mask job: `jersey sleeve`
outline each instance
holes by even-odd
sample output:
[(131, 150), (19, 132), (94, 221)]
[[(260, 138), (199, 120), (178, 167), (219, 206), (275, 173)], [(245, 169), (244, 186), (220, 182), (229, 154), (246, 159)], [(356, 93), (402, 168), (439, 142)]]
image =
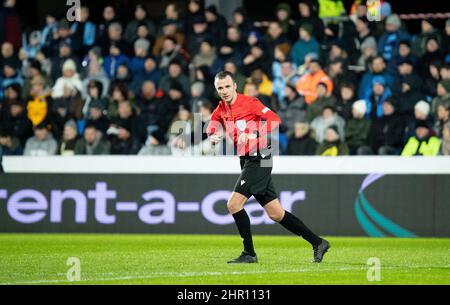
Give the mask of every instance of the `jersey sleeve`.
[(209, 123), (206, 132), (208, 136), (210, 136), (219, 132), (223, 129), (223, 124), (222, 120), (220, 116), (220, 110), (218, 106), (213, 112)]
[(261, 118), (265, 120), (265, 122), (260, 124), (258, 130), (259, 137), (262, 137), (269, 133), (273, 130), (279, 127), (281, 123), (280, 117), (268, 107), (265, 106), (262, 102), (255, 98), (250, 103), (251, 110), (256, 116)]

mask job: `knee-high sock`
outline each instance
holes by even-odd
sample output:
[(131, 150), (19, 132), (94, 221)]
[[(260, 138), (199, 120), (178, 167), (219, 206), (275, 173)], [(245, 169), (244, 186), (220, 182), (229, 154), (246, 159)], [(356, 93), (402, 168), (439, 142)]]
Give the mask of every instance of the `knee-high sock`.
[(322, 240), (322, 239), (311, 231), (299, 218), (292, 214), (287, 211), (285, 211), (285, 215), (281, 221), (279, 223), (283, 226), (288, 230), (297, 235), (301, 236), (307, 241), (314, 246), (316, 246), (320, 244)]
[(251, 232), (250, 221), (249, 217), (244, 208), (242, 210), (232, 215), (234, 219), (238, 229), (241, 237), (243, 238), (244, 250), (244, 251), (253, 256), (255, 256), (255, 253), (252, 240), (252, 236)]

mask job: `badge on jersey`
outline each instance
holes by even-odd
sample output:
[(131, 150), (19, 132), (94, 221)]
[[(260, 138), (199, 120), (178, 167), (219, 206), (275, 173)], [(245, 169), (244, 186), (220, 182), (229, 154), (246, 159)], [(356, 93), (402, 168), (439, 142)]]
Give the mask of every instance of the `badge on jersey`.
[(263, 114), (267, 113), (267, 112), (271, 110), (267, 107), (265, 107), (262, 111)]
[(237, 120), (236, 123), (237, 128), (241, 131), (244, 132), (247, 126), (246, 121), (244, 120)]

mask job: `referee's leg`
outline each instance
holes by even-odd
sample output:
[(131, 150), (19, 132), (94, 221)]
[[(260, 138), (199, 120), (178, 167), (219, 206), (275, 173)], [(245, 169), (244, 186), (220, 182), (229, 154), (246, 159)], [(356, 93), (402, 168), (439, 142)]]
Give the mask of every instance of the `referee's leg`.
[(325, 240), (321, 238), (311, 231), (299, 218), (287, 211), (285, 211), (277, 198), (269, 202), (263, 206), (268, 216), (274, 221), (278, 222), (288, 230), (297, 235), (302, 237), (306, 240), (313, 246), (314, 254), (314, 262), (321, 262), (324, 254), (327, 252), (330, 247), (329, 243)]
[(229, 261), (229, 263), (252, 263), (257, 262), (256, 254), (254, 250), (251, 231), (250, 221), (249, 217), (244, 208), (243, 208), (249, 197), (246, 196), (238, 192), (233, 192), (230, 197), (227, 203), (228, 210), (232, 214), (241, 237), (243, 238), (244, 251), (241, 256), (233, 260)]

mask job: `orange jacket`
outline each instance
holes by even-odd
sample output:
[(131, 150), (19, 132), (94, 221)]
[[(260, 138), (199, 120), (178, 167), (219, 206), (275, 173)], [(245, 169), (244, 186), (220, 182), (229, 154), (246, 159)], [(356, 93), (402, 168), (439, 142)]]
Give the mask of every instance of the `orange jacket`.
[(305, 100), (308, 105), (313, 103), (317, 97), (317, 85), (322, 82), (327, 85), (327, 91), (332, 94), (333, 88), (333, 84), (330, 78), (326, 74), (323, 70), (320, 70), (314, 74), (308, 73), (304, 75), (297, 81), (296, 86), (297, 91), (300, 95), (304, 96)]

